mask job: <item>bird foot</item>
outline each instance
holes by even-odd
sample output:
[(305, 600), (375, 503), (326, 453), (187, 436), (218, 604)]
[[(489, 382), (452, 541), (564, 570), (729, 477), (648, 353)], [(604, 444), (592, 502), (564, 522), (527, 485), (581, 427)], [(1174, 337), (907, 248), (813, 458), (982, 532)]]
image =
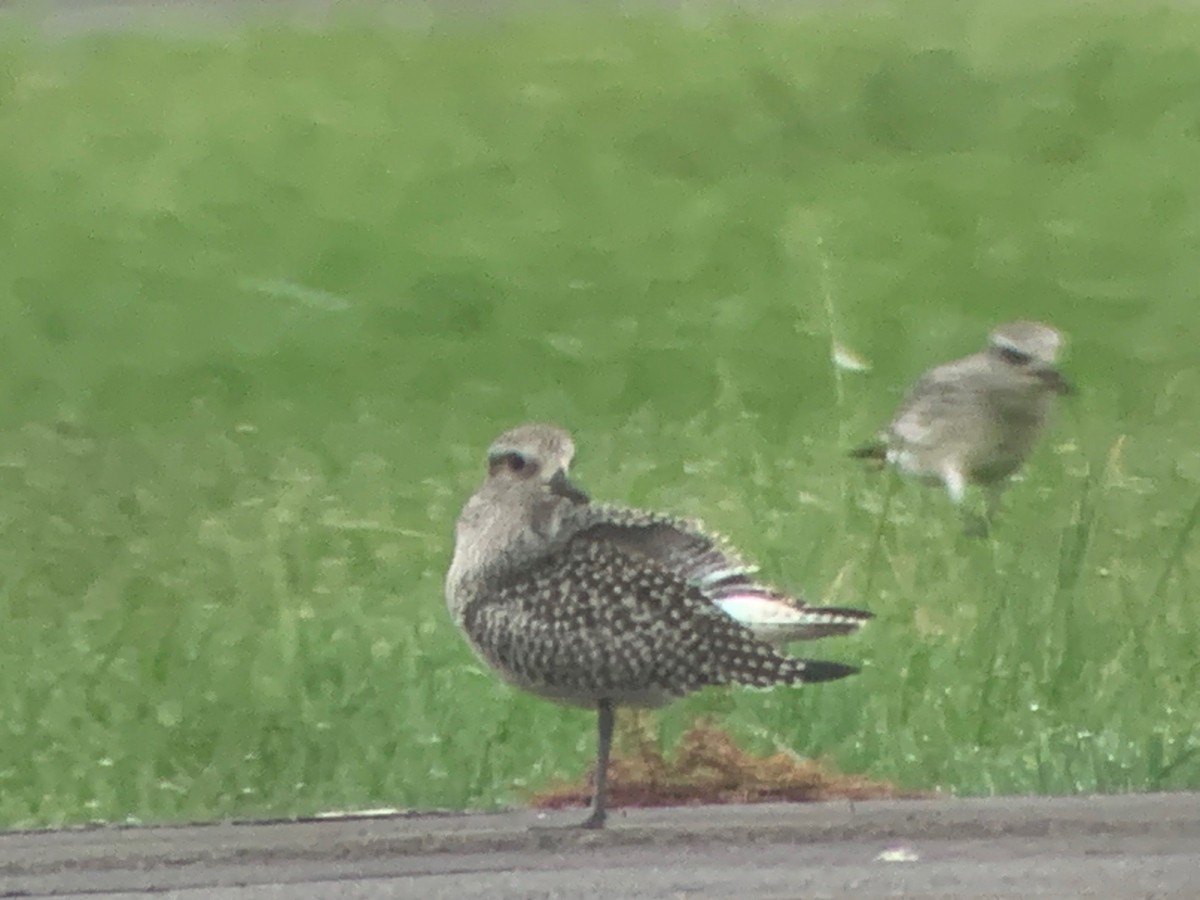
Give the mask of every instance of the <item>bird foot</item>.
[(531, 831), (548, 832), (556, 832), (569, 831), (581, 829), (586, 830), (599, 830), (605, 827), (607, 816), (606, 811), (594, 810), (587, 819), (579, 823), (567, 825), (555, 824), (533, 824), (529, 826)]
[(595, 810), (587, 819), (580, 823), (577, 827), (584, 829), (594, 830), (601, 829), (605, 826), (606, 820), (606, 813), (602, 810)]

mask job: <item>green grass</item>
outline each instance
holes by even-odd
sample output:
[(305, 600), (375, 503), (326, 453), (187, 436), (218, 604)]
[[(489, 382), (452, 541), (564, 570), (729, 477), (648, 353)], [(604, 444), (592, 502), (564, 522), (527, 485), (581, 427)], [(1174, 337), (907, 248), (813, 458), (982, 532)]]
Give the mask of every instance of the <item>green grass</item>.
[[(1195, 531), (1200, 493), (1200, 306), (1200, 11), (1112, 1), (1076, 7), (1017, 0), (1000, 4), (822, 5), (789, 18), (532, 17), (404, 31), (346, 22), (325, 33), (256, 26), (217, 40), (124, 35), (0, 40), (0, 787), (0, 825), (284, 814), (356, 805), (480, 807), (520, 801), (552, 778), (580, 773), (592, 758), (593, 717), (514, 693), (477, 664), (447, 618), (441, 593), (455, 514), (481, 476), (483, 448), (498, 431), (527, 419), (559, 421), (577, 433), (579, 481), (597, 497), (697, 514), (732, 537), (779, 583), (879, 614), (863, 636), (807, 650), (865, 665), (858, 678), (806, 691), (707, 691), (662, 714), (667, 741), (700, 712), (714, 712), (750, 748), (785, 746), (910, 786), (970, 794), (1200, 788), (1200, 556)], [(1015, 487), (993, 541), (969, 542), (941, 494), (902, 484), (880, 520), (890, 481), (853, 467), (843, 452), (883, 421), (909, 381), (930, 363), (973, 351), (997, 320), (1044, 317), (1071, 335), (1067, 372), (1083, 388)], [(834, 339), (871, 360), (871, 373), (840, 372), (829, 363)]]

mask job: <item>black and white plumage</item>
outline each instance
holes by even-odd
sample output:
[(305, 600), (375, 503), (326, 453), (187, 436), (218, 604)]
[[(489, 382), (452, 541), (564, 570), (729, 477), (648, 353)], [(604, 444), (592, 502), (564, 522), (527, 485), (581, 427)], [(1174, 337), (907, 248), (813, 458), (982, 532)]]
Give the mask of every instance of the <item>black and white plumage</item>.
[(811, 607), (753, 579), (753, 569), (696, 523), (632, 509), (595, 504), (566, 478), (575, 447), (567, 432), (550, 425), (525, 425), (502, 434), (489, 450), (489, 476), (464, 508), (457, 525), (455, 554), (446, 581), (447, 606), (478, 655), (511, 684), (550, 700), (598, 709), (599, 740), (593, 813), (584, 824), (596, 828), (604, 824), (607, 761), (615, 706), (655, 707), (710, 685), (741, 684), (759, 687), (833, 680), (857, 671), (842, 664), (785, 657), (773, 644), (853, 631), (871, 616), (860, 610)]
[(960, 505), (970, 484), (980, 485), (988, 491), (989, 508), (995, 506), (1009, 478), (1026, 462), (1046, 426), (1056, 396), (1073, 390), (1055, 365), (1063, 338), (1055, 328), (1039, 322), (1017, 321), (995, 327), (983, 351), (929, 370), (912, 386), (890, 424), (877, 441), (852, 451), (852, 456), (885, 461), (918, 480), (943, 484), (952, 500)]

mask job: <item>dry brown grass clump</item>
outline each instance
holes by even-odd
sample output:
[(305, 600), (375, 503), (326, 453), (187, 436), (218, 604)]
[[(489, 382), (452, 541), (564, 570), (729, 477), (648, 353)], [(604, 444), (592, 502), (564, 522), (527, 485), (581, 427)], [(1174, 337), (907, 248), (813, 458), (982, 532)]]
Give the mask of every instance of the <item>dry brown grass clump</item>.
[[(753, 756), (740, 749), (725, 731), (707, 720), (699, 720), (682, 737), (673, 759), (666, 759), (653, 736), (639, 730), (630, 750), (615, 752), (609, 767), (610, 804), (614, 807), (644, 807), (709, 804), (824, 801), (838, 799), (859, 800), (922, 796), (916, 793), (903, 791), (893, 784), (834, 771), (824, 762), (799, 758), (783, 751), (764, 757)], [(536, 808), (557, 809), (586, 805), (590, 799), (591, 770), (582, 784), (558, 784), (536, 794), (531, 801)]]

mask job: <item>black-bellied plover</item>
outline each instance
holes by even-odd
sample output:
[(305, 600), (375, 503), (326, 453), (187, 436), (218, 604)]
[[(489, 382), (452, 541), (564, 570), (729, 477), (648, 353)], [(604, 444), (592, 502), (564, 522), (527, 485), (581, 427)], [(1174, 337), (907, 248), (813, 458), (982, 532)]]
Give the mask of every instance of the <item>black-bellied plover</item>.
[(515, 428), (499, 436), (487, 452), (488, 477), (465, 506), (457, 523), (455, 553), (445, 582), (448, 608), (477, 654), (511, 684), (545, 698), (598, 710), (598, 747), (592, 811), (584, 827), (601, 827), (606, 819), (607, 768), (616, 706), (656, 707), (704, 687), (732, 683), (763, 687), (838, 679), (858, 671), (844, 664), (789, 658), (772, 644), (856, 630), (871, 614), (853, 609), (811, 607), (752, 579), (753, 570), (698, 523), (634, 509), (595, 504), (567, 479), (575, 447), (569, 434), (556, 426), (533, 424)]
[(987, 511), (990, 518), (1009, 479), (1027, 460), (1046, 424), (1055, 395), (1070, 393), (1072, 388), (1055, 365), (1062, 342), (1060, 332), (1046, 324), (1018, 320), (995, 327), (983, 351), (929, 370), (913, 385), (890, 424), (877, 441), (852, 451), (854, 457), (886, 460), (902, 472), (925, 482), (942, 483), (955, 504), (962, 504), (969, 485), (979, 485), (987, 491)]

